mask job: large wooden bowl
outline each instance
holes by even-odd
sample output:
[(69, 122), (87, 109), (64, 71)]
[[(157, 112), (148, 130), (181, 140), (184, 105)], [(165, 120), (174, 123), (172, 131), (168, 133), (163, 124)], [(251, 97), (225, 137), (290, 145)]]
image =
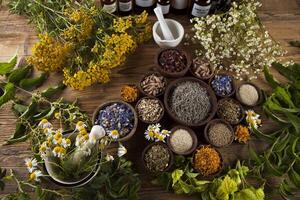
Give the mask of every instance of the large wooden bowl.
[[(186, 77), (182, 78), (175, 80), (168, 85), (164, 96), (164, 100), (165, 108), (167, 112), (174, 121), (183, 125), (193, 127), (198, 127), (203, 125), (210, 121), (214, 116), (216, 114), (217, 108), (217, 99), (214, 92), (213, 91), (210, 87), (209, 85), (208, 85), (204, 82), (196, 78), (192, 77)], [(187, 123), (178, 118), (172, 111), (170, 106), (169, 105), (169, 101), (170, 95), (173, 91), (176, 86), (181, 83), (187, 81), (191, 81), (200, 83), (201, 86), (206, 89), (206, 90), (208, 94), (211, 105), (211, 109), (206, 118), (200, 122), (195, 124), (191, 123)]]
[(105, 103), (104, 103), (97, 107), (98, 108), (94, 111), (92, 119), (93, 120), (92, 123), (95, 124), (97, 116), (98, 116), (100, 110), (112, 104), (117, 103), (125, 104), (127, 106), (132, 110), (134, 117), (134, 124), (132, 130), (127, 135), (116, 140), (115, 141), (117, 142), (126, 141), (130, 139), (134, 134), (136, 131), (138, 123), (138, 117), (136, 112), (133, 106), (121, 100), (111, 100), (113, 101), (109, 101)]

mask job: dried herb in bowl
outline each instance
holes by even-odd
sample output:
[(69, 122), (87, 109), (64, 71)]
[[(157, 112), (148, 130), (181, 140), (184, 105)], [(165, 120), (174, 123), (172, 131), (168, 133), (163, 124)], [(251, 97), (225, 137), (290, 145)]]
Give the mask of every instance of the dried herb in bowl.
[(102, 108), (98, 111), (98, 115), (96, 115), (95, 124), (99, 124), (100, 125), (105, 129), (106, 133), (112, 137), (114, 139), (125, 137), (134, 129), (135, 125), (135, 114), (133, 109), (128, 105), (124, 103), (115, 102), (107, 105)]
[(149, 149), (148, 147), (144, 153), (144, 158), (143, 156), (145, 166), (149, 171), (154, 173), (166, 171), (165, 170), (170, 166), (171, 162), (171, 153), (165, 144), (159, 143), (152, 143), (154, 144), (150, 144)]
[(227, 123), (220, 120), (217, 120), (212, 123), (208, 125), (208, 129), (206, 133), (208, 135), (206, 135), (208, 142), (214, 146), (219, 147), (223, 147), (228, 145), (231, 144), (234, 138), (234, 135), (232, 127)]
[(166, 85), (166, 81), (165, 77), (164, 77), (158, 73), (153, 73), (146, 75), (141, 81), (140, 85), (142, 92), (146, 95), (152, 96), (156, 97), (160, 95), (165, 91)]
[(169, 98), (169, 105), (172, 111), (176, 117), (182, 121), (187, 124), (196, 124), (202, 121), (207, 118), (208, 114), (210, 111), (212, 106), (206, 88), (204, 87), (198, 82), (190, 80), (186, 80), (188, 81), (181, 82), (175, 87)]
[(218, 104), (217, 114), (219, 118), (223, 119), (233, 125), (235, 125), (239, 123), (242, 119), (244, 117), (243, 108), (240, 103), (233, 99), (229, 98), (226, 98), (219, 101)]
[(144, 98), (143, 98), (137, 103), (136, 108), (139, 117), (143, 122), (150, 123), (155, 123), (160, 120), (164, 112), (163, 104), (161, 103), (159, 99), (146, 97)]
[(173, 73), (174, 72), (180, 72), (184, 70), (187, 66), (187, 58), (185, 54), (181, 51), (176, 49), (167, 49), (163, 51), (160, 53), (158, 60), (160, 66), (164, 71)]
[(194, 168), (198, 171), (204, 176), (208, 176), (213, 175), (219, 172), (222, 167), (222, 161), (221, 156), (217, 150), (213, 148), (208, 145), (202, 145), (204, 146), (200, 146), (195, 152), (194, 157)]
[(206, 62), (199, 58), (194, 58), (192, 64), (190, 71), (191, 70), (195, 77), (205, 80), (211, 78), (211, 77), (214, 73), (212, 67), (209, 62)]
[(215, 92), (217, 96), (224, 97), (231, 96), (234, 92), (234, 82), (232, 77), (228, 75), (222, 74), (218, 74), (213, 77), (211, 81), (211, 86), (214, 91)]
[(137, 100), (139, 96), (139, 92), (137, 87), (134, 85), (124, 85), (121, 90), (121, 96), (122, 100), (124, 100), (126, 102), (132, 103), (136, 101)]

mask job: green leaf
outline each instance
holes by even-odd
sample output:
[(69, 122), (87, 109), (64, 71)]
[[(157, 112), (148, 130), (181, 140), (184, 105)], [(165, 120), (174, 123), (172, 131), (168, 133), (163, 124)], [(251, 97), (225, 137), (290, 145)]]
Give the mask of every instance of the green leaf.
[(198, 173), (186, 172), (186, 176), (190, 178), (195, 178), (200, 174)]
[(292, 71), (291, 68), (283, 66), (282, 64), (276, 62), (271, 65), (278, 71), (278, 72), (289, 80), (294, 81), (298, 79), (300, 77), (297, 77), (297, 74)]
[(180, 180), (184, 173), (183, 170), (181, 170), (177, 169), (173, 171), (171, 176), (173, 181), (172, 182), (172, 186), (173, 186)]
[(7, 83), (5, 86), (4, 90), (4, 94), (0, 97), (0, 107), (9, 101), (14, 99), (15, 92), (15, 88), (14, 84), (10, 83)]
[(27, 90), (31, 90), (40, 86), (44, 83), (45, 79), (46, 81), (48, 77), (48, 74), (44, 73), (42, 73), (39, 77), (31, 78), (29, 78), (21, 80), (19, 84), (20, 86), (21, 87)]
[(0, 63), (0, 75), (4, 75), (12, 71), (15, 66), (17, 63), (17, 55), (16, 55), (8, 62)]
[(275, 96), (281, 100), (283, 101), (281, 102), (283, 102), (289, 106), (289, 108), (295, 108), (295, 106), (291, 99), (291, 96), (288, 90), (284, 88), (280, 87), (277, 87), (274, 92)]
[(15, 103), (14, 104), (12, 107), (13, 110), (17, 116), (19, 116), (23, 114), (26, 110), (27, 108), (27, 106), (21, 104)]
[(296, 137), (293, 141), (291, 145), (291, 152), (294, 157), (295, 157), (299, 162), (300, 158), (298, 154), (298, 152), (296, 152), (297, 145), (299, 140), (299, 137)]
[(238, 189), (236, 182), (233, 180), (232, 180), (227, 174), (221, 184), (217, 190), (217, 191), (216, 195), (217, 199), (224, 200), (229, 200), (229, 195), (235, 193)]
[(27, 77), (30, 72), (31, 74), (32, 67), (30, 66), (25, 67), (19, 68), (11, 72), (11, 73), (8, 77), (8, 81), (12, 83), (18, 84), (21, 80)]
[(51, 99), (49, 98), (53, 98), (53, 96), (59, 92), (61, 92), (65, 87), (65, 85), (61, 84), (58, 85), (54, 87), (51, 87), (43, 91), (41, 94), (43, 97), (47, 98)]
[(279, 84), (278, 81), (275, 80), (273, 76), (270, 72), (268, 67), (266, 65), (264, 68), (264, 73), (266, 81), (268, 82), (270, 86), (274, 89), (279, 86), (281, 85)]
[(296, 41), (291, 41), (288, 43), (292, 46), (300, 48), (300, 41), (298, 41), (294, 40)]
[(290, 179), (294, 185), (300, 189), (300, 176), (293, 168), (292, 166), (290, 170), (288, 173)]
[(264, 200), (265, 196), (263, 189), (264, 188), (260, 188), (258, 189), (257, 190), (252, 187), (243, 189), (240, 191), (236, 193), (235, 192), (234, 199), (237, 200)]
[(256, 152), (255, 152), (253, 148), (250, 147), (249, 150), (250, 157), (256, 162), (256, 165), (260, 165), (262, 163), (262, 159), (260, 158), (259, 157)]
[(33, 100), (27, 108), (25, 112), (19, 117), (21, 118), (25, 118), (27, 119), (31, 117), (35, 114), (38, 106), (37, 102)]
[(281, 136), (282, 139), (273, 147), (273, 151), (281, 152), (285, 149), (288, 144), (290, 140), (290, 136), (287, 132), (284, 136), (284, 137)]
[(185, 194), (190, 194), (191, 193), (191, 189), (190, 185), (189, 185), (185, 182), (181, 180), (179, 180), (178, 183), (180, 186), (180, 187)]
[(277, 138), (275, 138), (269, 135), (263, 133), (257, 129), (253, 127), (251, 129), (254, 134), (259, 138), (261, 138), (267, 141), (272, 142)]
[(265, 163), (266, 171), (268, 172), (272, 175), (280, 177), (285, 173), (282, 172), (274, 166), (272, 165), (269, 159), (266, 155), (265, 153), (264, 157), (265, 159)]
[(297, 116), (291, 113), (285, 113), (285, 114), (289, 120), (291, 124), (292, 124), (295, 129), (297, 133), (300, 133), (300, 117)]

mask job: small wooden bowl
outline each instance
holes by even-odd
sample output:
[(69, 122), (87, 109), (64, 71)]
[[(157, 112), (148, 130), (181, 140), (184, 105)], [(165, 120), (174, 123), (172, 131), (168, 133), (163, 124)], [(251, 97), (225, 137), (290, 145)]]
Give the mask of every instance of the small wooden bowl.
[(195, 157), (197, 150), (203, 146), (211, 146), (209, 145), (201, 145), (194, 151), (193, 156), (193, 167), (195, 171), (201, 174), (204, 178), (208, 179), (212, 179), (217, 176), (222, 172), (224, 165), (224, 163), (222, 155), (219, 150), (215, 149), (217, 148), (210, 147), (216, 150), (220, 157), (221, 161), (221, 165), (219, 171), (214, 174), (213, 174), (206, 176), (202, 175), (201, 171), (199, 169), (195, 168), (194, 164), (195, 162)]
[[(236, 86), (235, 81), (233, 76), (225, 73), (219, 73), (217, 74), (216, 74), (212, 77), (209, 79), (209, 84), (216, 95), (216, 96), (224, 98), (231, 97), (233, 94), (234, 96), (234, 94), (236, 90)], [(226, 95), (219, 95), (217, 94), (212, 86), (212, 82), (216, 76), (221, 76), (219, 75), (223, 76), (227, 76), (231, 77), (232, 81), (232, 89), (231, 93), (230, 93)]]
[(127, 135), (116, 140), (115, 141), (117, 142), (126, 141), (130, 139), (134, 134), (136, 131), (138, 123), (138, 117), (136, 112), (133, 106), (132, 106), (128, 103), (125, 102), (121, 100), (111, 100), (113, 101), (109, 101), (105, 103), (104, 103), (97, 107), (98, 108), (94, 111), (92, 119), (93, 124), (95, 124), (97, 118), (100, 110), (114, 103), (117, 103), (124, 104), (129, 107), (132, 111), (134, 116), (134, 124), (132, 130)]
[[(163, 118), (165, 110), (164, 107), (163, 103), (158, 98), (152, 97), (144, 97), (140, 99), (137, 103), (135, 107), (136, 112), (139, 120), (143, 122), (143, 123), (150, 124), (154, 124), (159, 122)], [(152, 99), (157, 100), (162, 108), (162, 112), (160, 117), (157, 120), (153, 121), (149, 121), (143, 120), (141, 116), (139, 115), (138, 108), (139, 103), (144, 99)]]
[[(151, 174), (157, 174), (162, 172), (166, 172), (170, 170), (171, 169), (174, 162), (174, 156), (172, 152), (166, 144), (162, 142), (154, 142), (152, 143), (151, 143), (147, 146), (146, 147), (143, 151), (142, 154), (142, 161), (143, 165), (147, 172), (149, 172)], [(170, 155), (169, 165), (162, 171), (160, 172), (155, 172), (151, 171), (147, 168), (146, 163), (144, 158), (146, 153), (152, 146), (156, 145), (158, 145), (156, 144), (161, 145), (167, 149)]]
[[(241, 83), (237, 88), (236, 91), (236, 97), (239, 102), (244, 105), (249, 107), (253, 107), (257, 106), (261, 104), (263, 100), (262, 90), (259, 88), (254, 84), (250, 82), (245, 82)], [(241, 99), (240, 95), (239, 94), (239, 90), (242, 85), (247, 85), (247, 84), (252, 86), (255, 87), (256, 91), (257, 89), (258, 95), (258, 100), (255, 104), (251, 105), (248, 105), (244, 103)]]
[[(213, 146), (218, 148), (223, 147), (225, 147), (231, 145), (234, 140), (234, 130), (230, 124), (224, 120), (222, 119), (215, 119), (207, 123), (207, 125), (205, 127), (204, 132), (204, 136), (206, 141)], [(219, 146), (212, 143), (209, 138), (209, 130), (211, 126), (216, 124), (218, 123), (222, 123), (224, 124), (230, 129), (232, 136), (230, 143), (229, 143), (225, 145)]]
[(145, 92), (142, 88), (141, 84), (144, 79), (149, 76), (153, 74), (158, 75), (156, 76), (161, 76), (163, 77), (163, 75), (162, 75), (158, 72), (151, 72), (149, 73), (145, 74), (147, 75), (143, 75), (139, 82), (138, 87), (141, 93), (145, 96), (154, 97), (158, 97), (163, 95), (165, 91), (167, 84), (167, 80), (164, 76), (165, 85), (166, 83), (164, 90), (162, 92), (155, 96), (149, 94)]
[[(210, 87), (209, 85), (208, 85), (204, 82), (196, 78), (192, 77), (182, 77), (184, 78), (177, 79), (170, 83), (167, 87), (164, 97), (164, 102), (167, 113), (169, 114), (172, 119), (178, 123), (182, 124), (186, 126), (197, 127), (201, 126), (205, 124), (213, 118), (217, 110), (217, 99), (214, 92), (213, 91)], [(208, 94), (210, 100), (211, 106), (211, 110), (208, 114), (207, 118), (200, 122), (196, 124), (189, 124), (185, 122), (180, 119), (178, 119), (172, 111), (170, 106), (169, 105), (169, 97), (174, 88), (180, 83), (184, 82), (187, 81), (194, 81), (200, 83), (206, 90)]]
[(241, 110), (240, 118), (239, 119), (237, 123), (231, 123), (229, 122), (221, 116), (219, 116), (218, 112), (217, 112), (217, 116), (221, 119), (222, 119), (232, 125), (236, 125), (240, 123), (244, 118), (245, 114), (245, 111), (243, 107), (240, 102), (232, 98), (224, 98), (220, 100), (219, 99), (217, 106), (217, 110), (218, 111), (220, 103), (224, 101), (231, 100), (238, 105), (239, 105), (239, 106)]
[[(181, 155), (188, 155), (194, 152), (198, 145), (198, 140), (196, 135), (194, 131), (190, 128), (183, 126), (182, 126), (178, 125), (180, 126), (176, 126), (170, 130), (171, 133), (169, 137), (167, 137), (167, 144), (172, 151), (176, 154)], [(193, 144), (190, 150), (186, 151), (188, 152), (180, 153), (176, 152), (172, 146), (170, 141), (173, 133), (177, 130), (179, 129), (182, 129), (187, 130), (190, 134), (193, 140)]]
[[(157, 69), (163, 76), (168, 77), (175, 78), (184, 76), (188, 71), (191, 65), (191, 58), (189, 54), (185, 51), (179, 48), (163, 48), (158, 51), (155, 57), (155, 64)], [(163, 69), (162, 68), (159, 62), (159, 58), (162, 52), (170, 49), (172, 49), (177, 50), (183, 53), (187, 60), (186, 68), (179, 72), (169, 72)]]
[(192, 60), (190, 69), (189, 70), (190, 72), (194, 77), (204, 81), (210, 80), (214, 75), (214, 73), (215, 75), (214, 70), (211, 69), (212, 68), (210, 64), (210, 67), (211, 73), (209, 76), (205, 77), (201, 77), (197, 76), (193, 69), (194, 61), (195, 60)]

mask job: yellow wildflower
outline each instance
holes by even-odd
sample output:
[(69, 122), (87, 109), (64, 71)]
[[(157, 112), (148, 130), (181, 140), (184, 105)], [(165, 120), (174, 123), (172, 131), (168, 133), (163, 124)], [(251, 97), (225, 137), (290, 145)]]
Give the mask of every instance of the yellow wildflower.
[(114, 18), (113, 27), (116, 32), (123, 33), (128, 29), (131, 27), (132, 27), (132, 19), (129, 17), (125, 18), (127, 19), (123, 18), (119, 18), (115, 19)]
[(148, 13), (145, 11), (143, 11), (135, 20), (136, 23), (139, 24), (143, 24), (147, 21), (148, 17)]
[(56, 119), (60, 119), (61, 115), (60, 112), (56, 112), (54, 115)]

